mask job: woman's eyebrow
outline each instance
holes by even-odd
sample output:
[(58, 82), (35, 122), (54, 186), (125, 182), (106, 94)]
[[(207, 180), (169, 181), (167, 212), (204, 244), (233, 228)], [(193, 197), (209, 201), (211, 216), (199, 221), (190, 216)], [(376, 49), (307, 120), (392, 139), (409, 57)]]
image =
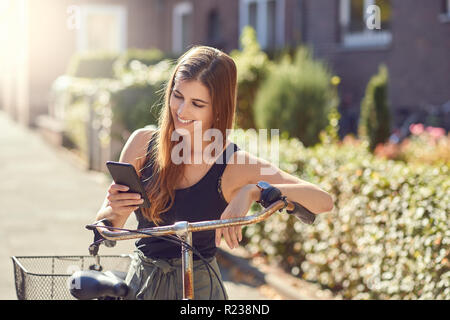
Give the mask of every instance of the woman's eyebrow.
[[(206, 104), (207, 104), (209, 103), (200, 99), (194, 98), (191, 100), (194, 100), (202, 102)], [(183, 95), (179, 90), (175, 89), (173, 90), (182, 95)]]

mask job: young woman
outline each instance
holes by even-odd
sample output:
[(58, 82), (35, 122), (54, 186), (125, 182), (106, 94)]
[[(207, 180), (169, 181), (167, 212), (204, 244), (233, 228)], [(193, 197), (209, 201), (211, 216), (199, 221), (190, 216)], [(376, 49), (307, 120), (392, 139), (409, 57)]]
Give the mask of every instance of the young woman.
[[(140, 129), (132, 133), (121, 153), (119, 161), (130, 163), (134, 166), (145, 186), (151, 205), (147, 210), (138, 207), (143, 201), (138, 194), (122, 192), (128, 187), (112, 183), (104, 203), (97, 215), (96, 220), (107, 218), (114, 227), (122, 227), (132, 212), (136, 214), (139, 229), (159, 225), (172, 224), (177, 221), (196, 221), (222, 219), (245, 216), (254, 201), (259, 200), (261, 192), (257, 185), (258, 181), (264, 181), (278, 188), (289, 200), (298, 202), (315, 214), (330, 211), (333, 207), (332, 196), (318, 187), (280, 170), (277, 166), (246, 152), (227, 139), (227, 129), (232, 129), (236, 107), (237, 79), (236, 65), (230, 56), (217, 49), (205, 46), (195, 46), (180, 57), (167, 84), (164, 103), (156, 130)], [(130, 299), (182, 299), (181, 254), (180, 246), (159, 238), (144, 238), (136, 242), (137, 249), (126, 279), (131, 288)], [(223, 236), (229, 248), (236, 248), (242, 239), (241, 226), (193, 233), (193, 246), (209, 261), (220, 278), (220, 272), (215, 258), (216, 250)], [(194, 298), (199, 299), (208, 299), (210, 294), (210, 276), (202, 261), (194, 253)], [(214, 141), (219, 148), (210, 153), (205, 152), (211, 143), (206, 139), (199, 140), (208, 129), (215, 129), (223, 138)], [(213, 276), (212, 299), (224, 299), (219, 280)], [(182, 145), (187, 147), (182, 150), (183, 158), (191, 161), (179, 161), (179, 142), (173, 137), (178, 135), (185, 142), (193, 142)], [(271, 168), (272, 175), (262, 174), (264, 168)]]

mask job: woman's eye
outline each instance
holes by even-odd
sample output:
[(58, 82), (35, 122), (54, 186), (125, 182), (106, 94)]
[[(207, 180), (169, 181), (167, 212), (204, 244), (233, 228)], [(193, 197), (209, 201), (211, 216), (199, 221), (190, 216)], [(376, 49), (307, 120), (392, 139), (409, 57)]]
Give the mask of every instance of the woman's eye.
[[(175, 94), (174, 93), (174, 97), (178, 99), (182, 99), (182, 97)], [(195, 106), (201, 108), (205, 107), (204, 106), (198, 105), (195, 103), (192, 104)]]

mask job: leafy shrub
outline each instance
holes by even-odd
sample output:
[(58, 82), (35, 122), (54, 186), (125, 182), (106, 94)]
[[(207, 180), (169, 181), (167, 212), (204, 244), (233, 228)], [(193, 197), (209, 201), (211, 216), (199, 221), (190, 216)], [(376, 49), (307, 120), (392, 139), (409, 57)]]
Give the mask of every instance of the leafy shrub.
[[(266, 221), (244, 228), (244, 241), (248, 250), (255, 255), (264, 255), (271, 261), (279, 264), (293, 274), (309, 281), (316, 282), (347, 299), (450, 299), (450, 230), (448, 224), (450, 176), (448, 166), (408, 165), (404, 163), (376, 158), (370, 153), (363, 142), (346, 137), (345, 142), (337, 144), (319, 145), (313, 148), (305, 148), (298, 139), (280, 140), (280, 168), (305, 180), (320, 186), (334, 197), (335, 208), (330, 212), (320, 214), (315, 225), (306, 225), (284, 213), (276, 214)], [(259, 205), (253, 205), (252, 211), (260, 210)]]
[(88, 159), (89, 143), (93, 143), (92, 139), (88, 141), (88, 126), (92, 128), (92, 134), (96, 135), (100, 146), (105, 148), (112, 142), (113, 157), (118, 158), (117, 148), (121, 148), (131, 132), (138, 128), (148, 125), (156, 124), (159, 117), (160, 105), (165, 82), (168, 78), (173, 65), (170, 60), (164, 59), (156, 64), (148, 66), (136, 60), (132, 61), (130, 70), (123, 73), (119, 79), (92, 79), (63, 76), (58, 78), (53, 85), (53, 92), (59, 105), (55, 107), (65, 124), (65, 134), (74, 145), (80, 150), (83, 158)]
[(157, 95), (155, 94), (156, 88), (151, 86), (145, 85), (147, 86), (133, 84), (133, 85), (126, 87), (115, 92), (111, 97), (113, 108), (114, 121), (120, 122), (130, 133), (149, 124), (156, 124), (159, 117), (160, 107), (157, 105), (158, 99)]
[(86, 127), (89, 115), (89, 106), (84, 99), (77, 99), (72, 104), (70, 108), (66, 111), (64, 119), (64, 131), (66, 136), (71, 143), (71, 145), (76, 147), (79, 151), (79, 155), (87, 162), (88, 146), (88, 139), (86, 129)]
[(115, 121), (121, 123), (130, 132), (150, 124), (156, 124), (158, 120), (163, 96), (164, 84), (168, 79), (173, 65), (170, 60), (165, 59), (154, 65), (147, 66), (139, 61), (133, 61), (132, 66), (129, 72), (123, 74), (121, 79), (124, 86), (113, 93), (112, 98), (113, 112)]
[(122, 54), (120, 56), (114, 63), (114, 69), (115, 77), (119, 78), (123, 77), (124, 73), (128, 72), (133, 68), (132, 63), (133, 61), (137, 61), (142, 64), (149, 66), (154, 65), (166, 58), (163, 52), (158, 49), (150, 49), (146, 50), (142, 49), (130, 48)]
[(310, 146), (319, 142), (319, 134), (329, 123), (328, 116), (333, 107), (337, 102), (336, 93), (330, 82), (331, 75), (324, 63), (312, 59), (310, 51), (305, 48), (298, 48), (293, 63), (288, 55), (284, 56), (281, 62), (272, 66), (266, 80), (261, 85), (255, 100), (255, 120), (258, 128), (279, 128), (281, 132), (286, 131), (290, 136), (299, 138), (305, 146)]
[(242, 50), (233, 50), (230, 54), (236, 63), (237, 69), (238, 90), (236, 114), (236, 126), (244, 129), (255, 128), (254, 111), (253, 112), (255, 97), (261, 82), (265, 78), (270, 61), (265, 53), (261, 50), (256, 38), (256, 32), (251, 26), (245, 26), (240, 39)]
[(358, 133), (360, 137), (369, 141), (369, 150), (374, 151), (375, 147), (380, 143), (384, 143), (390, 136), (390, 127), (391, 119), (388, 102), (388, 73), (385, 65), (381, 65), (377, 74), (372, 77), (367, 86), (365, 96), (361, 104), (361, 114), (359, 124)]
[(73, 77), (88, 78), (113, 78), (115, 77), (113, 69), (113, 65), (118, 58), (119, 54), (107, 52), (99, 51), (101, 52), (76, 53), (71, 57), (66, 74)]
[(104, 147), (109, 144), (110, 138), (109, 134), (112, 123), (112, 114), (110, 102), (111, 93), (117, 90), (121, 85), (118, 80), (104, 78), (95, 80), (86, 78), (76, 78), (65, 76), (61, 76), (52, 84), (53, 95), (58, 96), (54, 107), (57, 118), (64, 122), (64, 134), (68, 139), (69, 147), (75, 146), (78, 152), (83, 159), (88, 161), (89, 157), (89, 145), (95, 137), (89, 137), (89, 134), (96, 134), (101, 146)]
[(374, 152), (376, 156), (388, 159), (398, 160), (410, 163), (420, 163), (433, 165), (437, 166), (442, 165), (450, 166), (450, 133), (445, 134), (445, 129), (436, 127), (429, 126), (425, 127), (423, 124), (419, 123), (410, 125), (411, 136), (405, 139), (400, 143), (388, 142), (384, 144), (378, 144)]

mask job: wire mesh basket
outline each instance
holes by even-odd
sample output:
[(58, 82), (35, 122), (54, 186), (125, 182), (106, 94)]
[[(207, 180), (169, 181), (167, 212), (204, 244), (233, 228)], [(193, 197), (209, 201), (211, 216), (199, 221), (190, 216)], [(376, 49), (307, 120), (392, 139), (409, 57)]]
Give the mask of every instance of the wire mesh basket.
[[(74, 272), (82, 270), (89, 270), (89, 267), (96, 264), (95, 258), (91, 256), (13, 256), (12, 258), (14, 269), (15, 282), (17, 298), (20, 300), (72, 300), (76, 299), (69, 292), (70, 285), (69, 278)], [(111, 270), (123, 272), (127, 272), (131, 261), (130, 255), (106, 255), (100, 256), (100, 264), (104, 271)]]

